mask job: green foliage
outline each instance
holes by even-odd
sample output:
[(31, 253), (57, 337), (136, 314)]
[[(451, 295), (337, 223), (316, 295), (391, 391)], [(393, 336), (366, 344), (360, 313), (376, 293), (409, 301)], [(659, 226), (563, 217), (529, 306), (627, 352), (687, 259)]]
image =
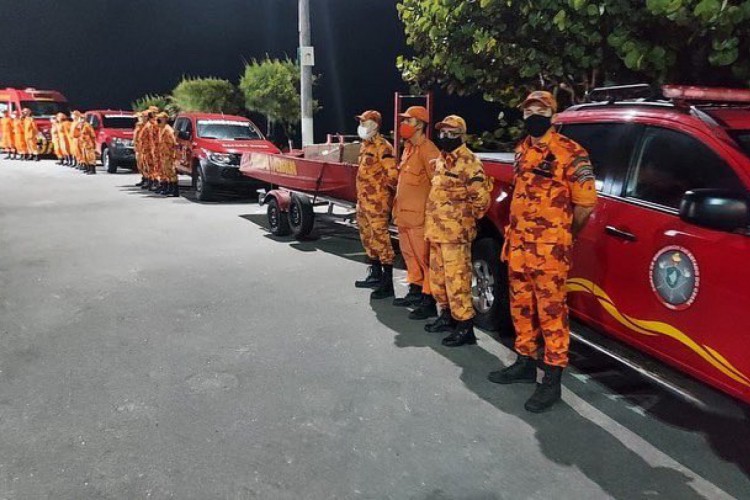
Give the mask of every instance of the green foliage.
[(161, 110), (166, 111), (169, 115), (173, 117), (177, 115), (179, 111), (179, 109), (172, 100), (171, 96), (156, 94), (146, 94), (146, 95), (133, 102), (131, 106), (134, 111), (142, 111), (152, 106), (156, 106)]
[(481, 93), (486, 100), (515, 106), (529, 89), (547, 88), (557, 93), (563, 104), (579, 102), (587, 90), (603, 84), (642, 81), (664, 83), (746, 85), (750, 79), (750, 1), (706, 0), (542, 0), (531, 2), (527, 0), (401, 0), (398, 9), (413, 56), (398, 58), (397, 64), (406, 82), (423, 86), (438, 85), (457, 95)]
[(229, 81), (213, 77), (201, 78), (184, 77), (172, 92), (172, 101), (183, 111), (236, 114), (242, 109), (242, 100), (235, 86)]
[[(295, 62), (289, 59), (274, 59), (267, 57), (261, 61), (255, 60), (246, 64), (244, 72), (240, 80), (239, 87), (244, 97), (246, 110), (265, 115), (270, 123), (280, 123), (288, 135), (289, 129), (300, 122), (300, 75), (299, 68)], [(319, 108), (316, 100), (314, 105), (316, 112)]]

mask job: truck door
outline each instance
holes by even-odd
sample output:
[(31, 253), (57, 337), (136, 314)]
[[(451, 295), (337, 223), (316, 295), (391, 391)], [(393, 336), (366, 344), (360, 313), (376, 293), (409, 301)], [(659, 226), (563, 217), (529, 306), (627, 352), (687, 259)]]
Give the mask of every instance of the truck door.
[(191, 174), (192, 160), (192, 126), (191, 119), (186, 117), (180, 117), (175, 124), (175, 131), (177, 136), (178, 150), (178, 168), (182, 173)]
[(581, 294), (596, 295), (607, 332), (683, 369), (701, 379), (737, 393), (750, 389), (750, 344), (747, 340), (750, 295), (749, 236), (696, 227), (679, 218), (679, 207), (685, 192), (692, 189), (707, 188), (746, 190), (731, 166), (722, 158), (720, 145), (710, 136), (691, 135), (672, 129), (649, 126), (645, 128), (638, 152), (620, 196), (611, 198), (607, 205), (605, 217), (593, 227), (600, 241), (597, 256), (601, 269), (598, 283), (580, 283)]
[[(574, 247), (573, 264), (570, 275), (570, 282), (600, 283), (604, 274), (602, 255), (604, 243), (604, 235), (609, 213), (613, 202), (613, 194), (621, 192), (630, 165), (634, 158), (638, 141), (643, 131), (643, 127), (635, 123), (578, 123), (562, 125), (561, 132), (584, 147), (589, 153), (596, 178), (596, 186), (599, 197), (596, 207), (587, 225), (578, 237)], [(588, 293), (570, 293), (569, 304), (574, 314), (593, 326), (600, 329), (604, 326), (607, 314), (602, 308), (596, 296)]]

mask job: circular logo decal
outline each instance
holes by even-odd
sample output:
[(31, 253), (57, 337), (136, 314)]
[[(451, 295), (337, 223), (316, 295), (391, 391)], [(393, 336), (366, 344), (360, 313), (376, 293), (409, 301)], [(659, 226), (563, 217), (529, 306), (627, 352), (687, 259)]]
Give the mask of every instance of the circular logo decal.
[(699, 271), (696, 259), (687, 249), (677, 246), (670, 246), (664, 248), (657, 253), (652, 261), (650, 271), (651, 286), (661, 303), (672, 310), (683, 310), (691, 306), (695, 300), (699, 289)]

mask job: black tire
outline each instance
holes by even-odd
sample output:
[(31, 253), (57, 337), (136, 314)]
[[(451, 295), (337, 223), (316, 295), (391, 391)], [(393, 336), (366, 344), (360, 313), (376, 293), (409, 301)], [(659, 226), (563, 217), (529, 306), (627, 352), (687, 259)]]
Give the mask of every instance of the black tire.
[(472, 248), (472, 298), (476, 313), (474, 321), (477, 326), (487, 331), (499, 331), (503, 334), (512, 335), (513, 331), (510, 309), (509, 290), (507, 266), (499, 260), (502, 247), (500, 241), (491, 237), (485, 237), (475, 241)]
[(196, 199), (200, 202), (206, 202), (213, 201), (215, 197), (213, 186), (210, 183), (206, 182), (205, 177), (201, 168), (197, 167), (197, 172), (194, 176)]
[(104, 167), (108, 173), (112, 174), (116, 174), (118, 166), (116, 162), (112, 160), (110, 153), (107, 147), (103, 147), (101, 156), (103, 168)]
[(286, 236), (290, 234), (291, 230), (289, 224), (288, 214), (286, 212), (282, 212), (276, 199), (272, 197), (267, 206), (267, 216), (270, 230), (273, 235), (278, 236)]
[(314, 224), (314, 213), (312, 203), (308, 197), (293, 194), (292, 197), (288, 215), (289, 223), (292, 232), (296, 238), (303, 238), (309, 235), (313, 228)]

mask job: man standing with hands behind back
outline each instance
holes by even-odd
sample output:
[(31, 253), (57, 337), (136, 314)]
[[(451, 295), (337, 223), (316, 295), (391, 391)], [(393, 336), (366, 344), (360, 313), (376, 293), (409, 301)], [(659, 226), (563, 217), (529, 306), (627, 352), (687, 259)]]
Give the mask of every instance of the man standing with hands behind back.
[(533, 412), (545, 411), (561, 398), (561, 374), (568, 363), (569, 329), (566, 287), (574, 239), (587, 222), (597, 201), (594, 172), (587, 153), (581, 146), (556, 131), (552, 126), (551, 118), (557, 109), (556, 100), (548, 91), (531, 92), (521, 106), (528, 135), (517, 148), (509, 224), (506, 231), (502, 259), (508, 264), (511, 295), (511, 312), (516, 332), (515, 349), (519, 356), (514, 364), (489, 375), (490, 381), (501, 384), (536, 382), (537, 360), (543, 356), (544, 378), (525, 405), (526, 410)]
[(440, 152), (433, 142), (428, 139), (426, 134), (429, 123), (429, 114), (426, 108), (421, 106), (412, 106), (399, 116), (402, 120), (398, 134), (406, 141), (399, 168), (399, 175), (393, 210), (394, 222), (398, 229), (400, 247), (407, 269), (407, 279), (409, 283), (409, 292), (405, 298), (394, 299), (394, 305), (405, 307), (412, 306), (417, 308), (408, 315), (410, 319), (426, 319), (437, 315), (436, 302), (430, 294), (429, 273), (429, 248), (425, 238), (425, 208), (430, 190), (435, 167), (435, 162), (440, 156)]

